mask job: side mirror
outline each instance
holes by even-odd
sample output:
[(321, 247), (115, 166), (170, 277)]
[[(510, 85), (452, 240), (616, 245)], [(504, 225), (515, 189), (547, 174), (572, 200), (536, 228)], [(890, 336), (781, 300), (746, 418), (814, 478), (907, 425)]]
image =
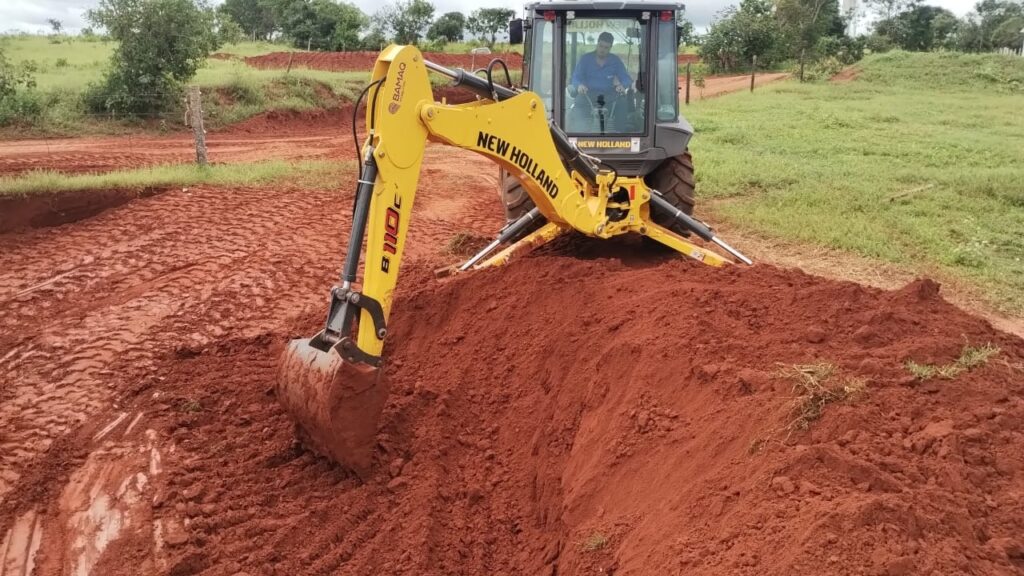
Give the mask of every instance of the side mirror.
[(523, 19), (514, 19), (509, 22), (509, 45), (516, 45), (523, 44), (524, 35), (523, 26)]
[(636, 26), (627, 29), (627, 37), (635, 39), (640, 39), (641, 35), (640, 28)]

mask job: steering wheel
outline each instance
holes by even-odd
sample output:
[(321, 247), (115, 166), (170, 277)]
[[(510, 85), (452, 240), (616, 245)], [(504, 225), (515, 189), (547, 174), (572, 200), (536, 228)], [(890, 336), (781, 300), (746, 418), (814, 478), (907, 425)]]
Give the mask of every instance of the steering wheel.
[(629, 114), (628, 107), (622, 106), (626, 103), (632, 89), (628, 87), (621, 92), (616, 91), (609, 94), (600, 93), (596, 94), (591, 91), (580, 93), (571, 84), (567, 89), (567, 96), (573, 100), (571, 111), (575, 116), (577, 122), (586, 124), (586, 129), (580, 131), (603, 133), (620, 132), (622, 128), (620, 124), (627, 121), (625, 116)]

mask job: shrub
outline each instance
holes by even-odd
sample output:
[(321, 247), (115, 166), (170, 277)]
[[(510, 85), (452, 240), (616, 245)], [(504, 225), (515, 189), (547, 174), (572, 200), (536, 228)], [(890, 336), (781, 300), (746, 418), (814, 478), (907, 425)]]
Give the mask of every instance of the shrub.
[(112, 66), (102, 82), (89, 87), (85, 99), (92, 111), (131, 114), (142, 114), (166, 110), (180, 96), (182, 84), (192, 78), (207, 56), (219, 46), (214, 11), (201, 0), (101, 0), (97, 9), (88, 11), (87, 18), (95, 25), (104, 27), (119, 44), (111, 59)]

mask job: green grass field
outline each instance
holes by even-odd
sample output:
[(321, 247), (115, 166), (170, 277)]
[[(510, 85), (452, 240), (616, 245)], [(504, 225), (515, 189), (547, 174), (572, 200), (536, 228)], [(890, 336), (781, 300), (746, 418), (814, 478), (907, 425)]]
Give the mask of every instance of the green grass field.
[[(209, 128), (214, 128), (272, 109), (301, 110), (336, 105), (339, 100), (353, 100), (368, 79), (369, 72), (332, 72), (295, 68), (288, 74), (280, 70), (257, 70), (236, 59), (227, 60), (210, 58), (197, 73), (195, 82), (205, 89)], [(80, 97), (90, 83), (98, 82), (102, 77), (114, 48), (113, 43), (72, 38), (56, 44), (44, 36), (19, 35), (15, 36), (0, 36), (0, 46), (12, 63), (31, 61), (36, 67), (35, 80), (43, 102), (43, 116), (29, 126), (19, 126), (20, 132), (58, 134), (117, 132), (133, 128), (132, 123), (111, 122), (105, 117), (91, 118), (82, 107)], [(289, 46), (262, 42), (244, 42), (223, 47), (220, 52), (242, 57), (289, 50)], [(181, 110), (172, 110), (164, 116), (172, 120), (182, 117)]]
[(792, 81), (767, 86), (752, 94), (743, 93), (700, 102), (684, 111), (698, 131), (692, 145), (696, 163), (700, 197), (710, 200), (717, 219), (742, 228), (788, 240), (837, 248), (923, 272), (965, 280), (982, 289), (996, 307), (1018, 315), (1024, 313), (1024, 113), (1024, 59), (992, 55), (976, 56), (893, 52), (869, 57), (859, 64), (860, 77), (852, 82), (801, 84)]
[[(114, 43), (96, 39), (89, 41), (72, 36), (60, 43), (53, 43), (48, 37), (31, 35), (0, 36), (0, 46), (12, 63), (32, 61), (38, 66), (35, 78), (39, 89), (44, 91), (57, 90), (81, 91), (91, 82), (98, 82), (106, 68), (115, 47)], [(249, 68), (237, 61), (210, 59), (197, 75), (198, 84), (205, 86), (219, 86), (228, 84), (242, 69), (253, 72), (248, 77), (265, 81), (271, 74)], [(220, 52), (243, 57), (290, 50), (289, 46), (262, 42), (243, 42), (222, 47)], [(318, 75), (315, 79), (337, 80), (331, 76)], [(302, 75), (307, 71), (295, 70), (295, 74)]]

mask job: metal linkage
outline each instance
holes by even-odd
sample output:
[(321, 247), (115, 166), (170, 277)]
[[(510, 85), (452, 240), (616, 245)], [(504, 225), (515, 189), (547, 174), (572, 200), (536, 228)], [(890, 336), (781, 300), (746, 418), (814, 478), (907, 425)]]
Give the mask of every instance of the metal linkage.
[(747, 265), (752, 265), (752, 261), (744, 255), (714, 235), (713, 231), (706, 225), (683, 212), (664, 199), (660, 192), (652, 190), (651, 199), (651, 203), (662, 212), (672, 215), (677, 220), (704, 240), (712, 242), (719, 246), (734, 257)]
[(499, 236), (487, 246), (459, 267), (460, 272), (467, 270), (495, 250), (501, 244), (510, 241), (518, 235), (534, 222), (543, 219), (538, 208), (534, 208), (518, 219), (510, 224), (500, 231)]

